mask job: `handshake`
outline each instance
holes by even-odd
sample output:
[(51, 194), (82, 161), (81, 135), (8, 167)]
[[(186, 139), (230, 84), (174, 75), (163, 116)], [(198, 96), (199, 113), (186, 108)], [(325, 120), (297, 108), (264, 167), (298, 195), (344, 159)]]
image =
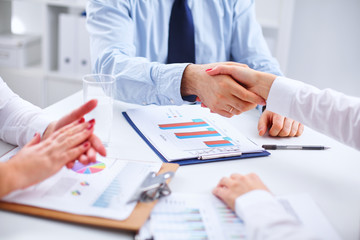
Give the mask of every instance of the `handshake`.
[[(184, 71), (181, 88), (181, 96), (194, 95), (198, 96), (197, 99), (203, 107), (208, 107), (212, 112), (217, 113), (225, 117), (230, 117), (243, 113), (256, 107), (256, 105), (266, 105), (266, 101), (273, 83), (277, 76), (269, 73), (260, 72), (249, 68), (247, 65), (233, 62), (220, 63), (201, 65), (193, 64), (188, 66)], [(300, 136), (304, 129), (303, 125), (291, 119), (269, 111), (264, 111), (259, 120), (258, 127), (259, 136), (263, 136), (269, 129), (269, 136), (287, 137)]]

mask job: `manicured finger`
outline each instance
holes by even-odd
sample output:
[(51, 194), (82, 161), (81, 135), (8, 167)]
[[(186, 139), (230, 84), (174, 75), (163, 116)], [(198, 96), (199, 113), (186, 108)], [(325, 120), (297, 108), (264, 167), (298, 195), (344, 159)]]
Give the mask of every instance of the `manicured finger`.
[(92, 162), (96, 162), (96, 151), (92, 148), (90, 148), (86, 153), (87, 158), (90, 164), (91, 161)]
[(64, 126), (83, 117), (86, 114), (92, 111), (97, 105), (97, 100), (95, 99), (93, 99), (84, 104), (78, 108), (74, 110), (69, 114), (63, 117), (59, 120), (57, 124), (57, 128), (63, 127)]
[(82, 144), (78, 146), (67, 150), (68, 151), (63, 152), (62, 156), (64, 157), (62, 159), (64, 166), (67, 162), (72, 161), (78, 158), (87, 151), (88, 151), (91, 146), (90, 142), (87, 141)]
[(81, 164), (86, 165), (90, 163), (90, 162), (87, 156), (87, 153), (85, 153), (81, 155), (78, 159), (78, 160)]
[(68, 169), (72, 169), (74, 167), (75, 161), (72, 161), (65, 164), (65, 165)]
[(216, 66), (213, 68), (206, 69), (207, 74), (211, 75), (209, 76), (220, 75), (231, 75), (236, 71), (236, 67), (231, 65), (218, 65), (220, 66)]
[(243, 101), (260, 105), (265, 105), (266, 103), (266, 102), (263, 98), (252, 92), (246, 89), (240, 85), (238, 84), (236, 84), (232, 89), (231, 93), (239, 99)]
[(39, 143), (40, 143), (41, 139), (41, 137), (39, 133), (35, 133), (34, 137), (23, 147), (27, 147), (35, 145)]
[(67, 130), (57, 137), (54, 142), (56, 144), (56, 148), (59, 149), (64, 150), (70, 149), (77, 146), (81, 144), (90, 138), (93, 133), (94, 129), (94, 125), (90, 123), (87, 122), (82, 124), (73, 127), (73, 128)]
[(84, 124), (84, 122), (82, 118), (68, 124), (57, 130), (50, 135), (50, 137), (52, 140), (53, 142), (55, 139), (59, 140), (59, 136), (61, 135), (63, 136), (65, 132), (68, 132), (70, 128), (71, 129), (74, 128), (74, 127), (79, 125)]
[(106, 151), (105, 147), (102, 142), (97, 136), (93, 134), (90, 138), (89, 141), (90, 141), (92, 146), (96, 152), (97, 152), (102, 156), (106, 156)]

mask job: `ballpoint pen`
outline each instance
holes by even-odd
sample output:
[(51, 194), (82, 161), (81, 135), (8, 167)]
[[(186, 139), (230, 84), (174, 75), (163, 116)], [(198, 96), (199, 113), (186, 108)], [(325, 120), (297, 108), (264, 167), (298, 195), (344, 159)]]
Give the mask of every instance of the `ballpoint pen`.
[(327, 147), (318, 145), (262, 145), (263, 148), (267, 150), (325, 150), (330, 148), (331, 147)]

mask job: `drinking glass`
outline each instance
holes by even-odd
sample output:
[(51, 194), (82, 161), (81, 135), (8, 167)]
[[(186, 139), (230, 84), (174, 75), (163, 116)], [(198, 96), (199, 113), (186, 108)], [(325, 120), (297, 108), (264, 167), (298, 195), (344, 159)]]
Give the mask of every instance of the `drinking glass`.
[(99, 74), (91, 74), (83, 76), (83, 97), (85, 102), (92, 99), (97, 99), (98, 103), (96, 108), (85, 116), (86, 120), (89, 120), (94, 118), (96, 122), (94, 132), (101, 140), (103, 144), (107, 147), (110, 143), (112, 123), (113, 119), (113, 102), (115, 86), (115, 77), (111, 75)]

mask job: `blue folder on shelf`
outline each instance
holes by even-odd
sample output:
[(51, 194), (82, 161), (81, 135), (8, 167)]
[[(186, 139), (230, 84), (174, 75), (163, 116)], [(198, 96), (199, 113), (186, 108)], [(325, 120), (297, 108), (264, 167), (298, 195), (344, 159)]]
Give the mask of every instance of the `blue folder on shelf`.
[[(139, 135), (148, 145), (161, 159), (162, 161), (168, 163), (166, 162), (176, 163), (180, 165), (186, 165), (202, 163), (215, 162), (220, 161), (235, 160), (249, 158), (257, 157), (261, 157), (270, 155), (270, 153), (264, 150), (255, 152), (243, 153), (241, 155), (225, 157), (221, 157), (208, 159), (200, 159), (197, 157), (186, 159), (169, 161), (149, 140), (138, 127), (131, 118), (128, 114), (127, 112), (123, 112), (122, 114), (128, 122)], [(145, 118), (144, 121), (146, 121)]]

